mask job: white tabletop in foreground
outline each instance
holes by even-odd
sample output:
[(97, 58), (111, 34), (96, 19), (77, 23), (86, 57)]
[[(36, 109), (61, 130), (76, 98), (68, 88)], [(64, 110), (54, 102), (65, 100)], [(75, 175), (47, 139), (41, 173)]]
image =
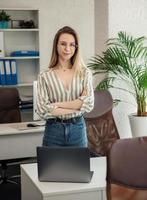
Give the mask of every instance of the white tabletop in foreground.
[(76, 183), (48, 182), (40, 182), (38, 179), (37, 169), (37, 165), (36, 163), (32, 164), (27, 164), (21, 165), (21, 170), (23, 174), (29, 178), (36, 188), (41, 192), (42, 196), (46, 197), (56, 195), (69, 194), (74, 192), (74, 193), (78, 192), (99, 191), (97, 190), (105, 191), (106, 185), (106, 179), (105, 181), (106, 173), (106, 158), (104, 157), (100, 157), (96, 158), (91, 158), (90, 163), (91, 161), (91, 171), (95, 171), (94, 172), (92, 179), (90, 183)]

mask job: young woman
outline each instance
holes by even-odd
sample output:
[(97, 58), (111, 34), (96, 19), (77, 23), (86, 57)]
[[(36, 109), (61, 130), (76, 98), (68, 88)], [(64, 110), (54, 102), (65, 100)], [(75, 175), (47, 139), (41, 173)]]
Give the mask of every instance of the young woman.
[(47, 70), (41, 73), (38, 78), (38, 84), (37, 109), (40, 116), (46, 120), (45, 133), (44, 132), (43, 145), (46, 146), (68, 146), (87, 147), (87, 138), (86, 127), (84, 119), (82, 115), (86, 112), (90, 112), (93, 108), (94, 103), (94, 99), (92, 83), (92, 75), (90, 70), (85, 67), (80, 56), (79, 47), (79, 43), (77, 33), (71, 27), (65, 26), (58, 31), (55, 36), (53, 44), (52, 54), (49, 66)]

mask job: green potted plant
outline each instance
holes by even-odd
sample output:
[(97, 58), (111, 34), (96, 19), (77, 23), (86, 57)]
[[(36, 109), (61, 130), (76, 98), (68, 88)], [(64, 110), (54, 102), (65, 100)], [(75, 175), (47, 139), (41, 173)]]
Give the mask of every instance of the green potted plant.
[(0, 13), (0, 28), (3, 29), (8, 28), (8, 20), (9, 22), (11, 18), (10, 17), (4, 10), (1, 10)]
[[(96, 88), (100, 90), (105, 89), (113, 88), (125, 91), (132, 95), (135, 99), (137, 107), (136, 110), (136, 114), (133, 115), (133, 119), (139, 118), (139, 122), (145, 120), (146, 126), (142, 132), (140, 129), (134, 128), (131, 127), (133, 135), (138, 134), (139, 131), (141, 135), (147, 134), (147, 76), (147, 39), (144, 37), (134, 37), (127, 34), (122, 31), (118, 33), (118, 38), (112, 38), (107, 41), (107, 50), (101, 55), (103, 56), (97, 55), (90, 60), (88, 66), (94, 70), (94, 74), (98, 74), (106, 72), (107, 74), (106, 78), (104, 78)], [(124, 88), (122, 85), (120, 86), (114, 83), (118, 82), (124, 83)], [(135, 129), (137, 130), (137, 133), (133, 133)], [(137, 126), (136, 120), (135, 125)], [(131, 123), (132, 118), (130, 118)]]

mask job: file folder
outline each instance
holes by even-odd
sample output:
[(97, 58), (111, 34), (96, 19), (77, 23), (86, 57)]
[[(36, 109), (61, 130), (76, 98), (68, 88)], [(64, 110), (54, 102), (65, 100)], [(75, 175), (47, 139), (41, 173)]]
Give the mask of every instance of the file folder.
[(6, 79), (6, 85), (11, 85), (12, 83), (12, 78), (11, 80), (12, 76), (11, 78), (11, 72), (10, 61), (9, 60), (5, 60), (4, 63), (5, 63), (4, 67), (5, 65), (5, 69), (6, 77), (5, 75)]
[(23, 50), (19, 50), (21, 51), (15, 51), (10, 54), (12, 56), (16, 57), (29, 56), (39, 56), (39, 51), (35, 51), (31, 50), (33, 51)]
[(11, 83), (12, 85), (16, 85), (17, 83), (17, 71), (16, 60), (11, 60), (11, 65), (10, 63), (11, 69)]
[(6, 78), (5, 74), (4, 61), (2, 60), (0, 60), (0, 84), (2, 85), (6, 85)]

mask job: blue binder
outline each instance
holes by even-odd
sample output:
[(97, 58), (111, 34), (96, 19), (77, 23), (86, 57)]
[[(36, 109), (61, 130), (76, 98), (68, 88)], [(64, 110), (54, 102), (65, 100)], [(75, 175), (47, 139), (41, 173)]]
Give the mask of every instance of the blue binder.
[(4, 60), (0, 59), (0, 84), (2, 85), (6, 85), (6, 80), (5, 71), (4, 64)]
[(11, 65), (11, 83), (12, 85), (16, 85), (17, 83), (17, 71), (16, 60), (11, 60), (10, 67)]
[(35, 51), (31, 50), (33, 51), (23, 50), (19, 50), (21, 51), (15, 51), (10, 54), (12, 56), (16, 57), (29, 56), (39, 56), (39, 51)]
[(6, 79), (6, 85), (11, 85), (12, 84), (11, 73), (10, 60), (6, 60), (4, 61), (5, 65), (4, 63), (5, 71), (6, 77), (5, 75)]

